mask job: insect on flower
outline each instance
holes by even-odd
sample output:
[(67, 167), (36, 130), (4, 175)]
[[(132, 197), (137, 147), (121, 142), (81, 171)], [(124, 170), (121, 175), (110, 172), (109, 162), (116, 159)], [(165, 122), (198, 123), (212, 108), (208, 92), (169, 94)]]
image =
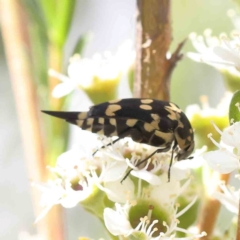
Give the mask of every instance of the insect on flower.
[[(127, 137), (131, 137), (133, 141), (150, 145), (159, 148), (147, 157), (139, 162), (136, 167), (151, 158), (154, 154), (167, 151), (172, 150), (171, 159), (168, 172), (168, 179), (170, 182), (170, 171), (173, 159), (174, 152), (176, 152), (175, 159), (179, 161), (187, 158), (194, 151), (194, 139), (192, 127), (187, 117), (178, 106), (171, 102), (149, 99), (139, 98), (131, 98), (127, 99), (114, 100), (102, 103), (91, 107), (89, 111), (85, 112), (70, 112), (42, 111), (45, 113), (60, 118), (64, 119), (68, 122), (76, 125), (85, 130), (95, 133), (104, 135), (108, 137), (117, 136), (118, 138), (108, 145), (113, 144), (122, 138)], [(125, 175), (122, 181), (129, 175), (132, 169)]]

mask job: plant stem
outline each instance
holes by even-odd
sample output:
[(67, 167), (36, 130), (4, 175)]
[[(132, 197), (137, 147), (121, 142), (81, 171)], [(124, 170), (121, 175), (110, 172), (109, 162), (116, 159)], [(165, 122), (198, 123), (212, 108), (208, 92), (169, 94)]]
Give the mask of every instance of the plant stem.
[[(46, 138), (47, 145), (47, 149), (48, 149), (46, 158), (47, 164), (51, 166), (55, 166), (56, 160), (59, 155), (64, 151), (65, 151), (68, 131), (68, 127), (65, 122), (60, 119), (56, 118), (50, 118), (49, 121), (51, 122), (46, 122), (46, 124), (50, 124), (51, 128), (47, 135), (47, 140)], [(57, 46), (53, 43), (50, 43), (48, 47), (48, 68), (60, 73), (62, 72), (63, 64), (63, 49)], [(48, 108), (55, 111), (61, 111), (63, 107), (65, 98), (56, 98), (52, 97), (52, 92), (54, 88), (60, 81), (60, 80), (52, 76), (48, 76), (48, 95), (49, 97), (48, 102), (49, 104)]]
[(171, 19), (171, 0), (137, 0), (137, 25), (136, 27), (137, 31), (136, 40), (137, 38), (136, 46), (137, 52), (135, 81), (134, 86), (134, 96), (137, 97), (149, 98), (153, 97), (159, 99), (169, 101), (170, 99), (170, 78), (172, 71), (175, 66), (177, 61), (181, 59), (182, 55), (178, 55), (184, 43), (180, 44), (174, 54), (169, 58), (165, 57), (169, 49), (172, 38)]
[[(62, 53), (62, 49), (56, 46), (52, 43), (50, 43), (48, 49), (49, 56), (49, 60), (48, 65), (49, 65), (49, 69), (52, 69), (58, 72), (61, 72), (62, 70), (62, 60), (63, 58)], [(55, 77), (51, 76), (49, 76), (49, 99), (50, 107), (56, 111), (61, 110), (63, 102), (63, 100), (61, 99), (53, 98), (51, 94), (54, 88), (60, 81), (60, 80)]]
[[(214, 199), (210, 196), (208, 196), (210, 197), (206, 200), (202, 209), (200, 212), (199, 228), (199, 232), (205, 231), (208, 235), (202, 238), (200, 239), (202, 240), (210, 240), (214, 229), (217, 218), (218, 215), (220, 210), (221, 204), (218, 200)], [(229, 179), (230, 175), (228, 174), (221, 174), (215, 173), (216, 178), (215, 178), (211, 180), (214, 185), (212, 190), (211, 188), (212, 193), (216, 191), (221, 191), (220, 187), (219, 186), (219, 181), (224, 181), (227, 183)]]
[[(41, 182), (46, 180), (47, 174), (44, 159), (45, 155), (40, 128), (39, 114), (39, 110), (31, 68), (28, 28), (27, 30), (27, 19), (23, 17), (26, 16), (20, 0), (0, 0), (1, 18), (1, 24), (4, 43), (14, 93), (16, 101), (16, 105), (19, 117), (20, 126), (26, 158), (26, 164), (28, 169), (29, 179), (35, 182)], [(54, 239), (63, 240), (63, 228), (61, 212), (52, 210), (45, 219), (36, 224), (40, 236), (44, 239), (50, 240)], [(41, 210), (39, 204), (40, 194), (38, 190), (32, 189), (33, 206), (35, 211), (36, 216), (40, 214)]]

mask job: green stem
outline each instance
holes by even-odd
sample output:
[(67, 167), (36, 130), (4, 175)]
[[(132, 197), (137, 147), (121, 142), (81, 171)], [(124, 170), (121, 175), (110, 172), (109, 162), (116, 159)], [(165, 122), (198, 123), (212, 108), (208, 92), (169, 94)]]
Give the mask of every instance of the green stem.
[[(47, 137), (47, 145), (48, 149), (47, 154), (46, 161), (48, 165), (53, 166), (55, 165), (57, 157), (64, 151), (65, 151), (68, 137), (68, 126), (65, 122), (60, 119), (54, 118), (48, 118), (46, 123), (50, 126)], [(63, 70), (62, 64), (63, 62), (63, 49), (56, 46), (53, 44), (49, 44), (49, 68), (61, 73)], [(49, 109), (56, 111), (61, 111), (63, 107), (65, 98), (52, 98), (52, 92), (55, 86), (60, 83), (60, 80), (54, 77), (49, 76), (48, 82), (49, 90), (48, 97), (49, 95)]]

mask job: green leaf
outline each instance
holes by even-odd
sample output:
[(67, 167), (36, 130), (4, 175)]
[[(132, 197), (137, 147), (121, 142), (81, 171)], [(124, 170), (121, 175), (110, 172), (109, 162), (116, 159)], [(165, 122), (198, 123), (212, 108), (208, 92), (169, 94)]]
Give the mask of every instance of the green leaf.
[(240, 104), (240, 90), (239, 90), (235, 92), (231, 100), (229, 108), (229, 121), (231, 125), (233, 122), (237, 122), (240, 121), (240, 112), (237, 106), (237, 104)]
[(54, 19), (55, 17), (54, 22), (49, 34), (50, 34), (50, 38), (54, 45), (58, 46), (58, 47), (62, 48), (66, 41), (71, 24), (76, 3), (76, 1), (74, 0), (62, 0), (57, 4), (56, 5), (56, 9)]
[(41, 8), (43, 12), (46, 24), (48, 28), (52, 26), (54, 22), (55, 16), (55, 14), (56, 4), (54, 0), (41, 0), (39, 1), (38, 1), (41, 6)]
[[(73, 16), (74, 10), (76, 4), (76, 0), (63, 0), (59, 1), (53, 0), (44, 0), (36, 1), (38, 0), (34, 0), (32, 1), (37, 2), (38, 6), (38, 9), (41, 10), (43, 17), (47, 29), (49, 40), (50, 38), (51, 43), (60, 49), (63, 47), (67, 38), (68, 34), (71, 24)], [(26, 1), (31, 1), (29, 0), (23, 0)]]

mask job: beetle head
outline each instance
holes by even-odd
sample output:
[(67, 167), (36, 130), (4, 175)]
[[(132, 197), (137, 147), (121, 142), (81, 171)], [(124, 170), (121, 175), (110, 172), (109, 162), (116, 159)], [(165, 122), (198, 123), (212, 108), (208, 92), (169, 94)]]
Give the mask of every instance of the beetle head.
[(187, 159), (190, 154), (191, 156), (192, 151), (193, 152), (195, 144), (193, 140), (188, 146), (183, 149), (180, 149), (177, 154), (176, 157), (176, 158), (178, 161), (182, 160)]

